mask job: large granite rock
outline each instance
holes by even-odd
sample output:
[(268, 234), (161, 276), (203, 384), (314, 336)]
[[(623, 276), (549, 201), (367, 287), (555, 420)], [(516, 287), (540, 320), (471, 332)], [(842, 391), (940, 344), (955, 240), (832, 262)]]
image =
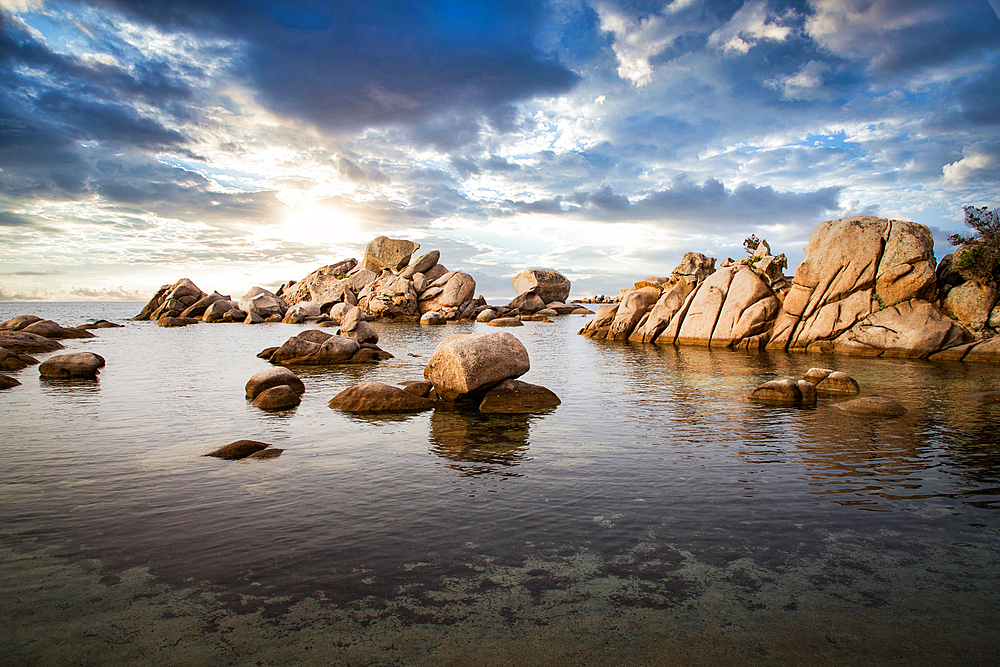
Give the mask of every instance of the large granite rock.
[(923, 300), (912, 299), (875, 312), (857, 324), (834, 341), (834, 352), (863, 356), (912, 357), (925, 358), (939, 350), (963, 344), (971, 340), (971, 335), (967, 330), (945, 315), (935, 305)]
[(287, 303), (282, 299), (263, 287), (254, 286), (238, 302), (239, 310), (247, 314), (255, 313), (265, 319), (271, 316), (283, 317), (288, 307)]
[(375, 282), (367, 295), (359, 299), (359, 307), (372, 317), (382, 317), (415, 316), (418, 311), (418, 295), (412, 282), (406, 278), (387, 272)]
[(31, 365), (38, 364), (37, 360), (24, 353), (19, 353), (8, 349), (4, 347), (0, 347), (0, 371), (15, 372), (23, 369)]
[(933, 300), (937, 291), (932, 233), (926, 226), (907, 221), (889, 220), (884, 250), (878, 266), (876, 277), (875, 293), (882, 306), (886, 307), (914, 299)]
[[(421, 315), (432, 310), (440, 312), (449, 320), (470, 318), (474, 313), (474, 296), (476, 284), (472, 276), (463, 272), (455, 271), (438, 279), (421, 295), (418, 308)], [(431, 288), (441, 287), (441, 292), (435, 293), (431, 298), (426, 298)]]
[(281, 385), (273, 386), (263, 390), (253, 399), (252, 404), (259, 409), (268, 410), (282, 410), (297, 406), (302, 402), (299, 393), (292, 389), (289, 385)]
[(64, 328), (56, 322), (49, 320), (40, 320), (33, 322), (19, 330), (21, 331), (38, 335), (51, 339), (90, 338), (95, 338), (94, 334), (83, 329), (71, 328)]
[(900, 417), (909, 411), (897, 401), (876, 395), (871, 395), (836, 404), (837, 408), (849, 413), (860, 415), (888, 417)]
[(230, 296), (220, 294), (216, 291), (211, 294), (203, 296), (180, 313), (179, 317), (192, 318), (203, 317), (205, 313), (211, 305), (217, 302), (231, 302)]
[(270, 363), (280, 365), (331, 365), (351, 362), (360, 349), (360, 345), (357, 340), (344, 336), (330, 336), (322, 342), (314, 342), (304, 337), (300, 334), (289, 339), (276, 350), (268, 359)]
[(355, 413), (398, 413), (417, 412), (431, 409), (436, 406), (436, 402), (406, 391), (398, 387), (378, 382), (364, 382), (346, 389), (333, 398), (328, 404), (330, 408)]
[(133, 320), (157, 320), (164, 315), (175, 317), (180, 316), (183, 311), (197, 302), (206, 295), (190, 279), (183, 278), (172, 285), (163, 285)]
[(214, 323), (226, 321), (239, 321), (244, 320), (247, 314), (240, 310), (238, 304), (234, 302), (226, 300), (216, 300), (207, 306), (202, 316), (203, 321), (209, 323)]
[(368, 243), (361, 266), (376, 273), (387, 268), (397, 272), (407, 266), (413, 253), (421, 246), (411, 241), (405, 240), (390, 239), (384, 236), (380, 236)]
[(417, 273), (425, 275), (428, 270), (437, 265), (440, 258), (440, 251), (434, 250), (423, 255), (403, 269), (399, 273), (400, 276), (407, 279), (412, 279)]
[(484, 392), (506, 379), (517, 378), (531, 369), (527, 351), (518, 338), (507, 332), (490, 333), (458, 334), (450, 336), (441, 341), (424, 370), (424, 376), (434, 384), (435, 390), (443, 399), (452, 400), (471, 394)]
[(781, 307), (781, 303), (763, 277), (749, 267), (739, 267), (729, 285), (724, 302), (711, 335), (711, 345), (723, 347), (731, 346), (751, 337), (761, 334), (769, 329)]
[(540, 297), (545, 304), (557, 301), (564, 302), (568, 299), (571, 288), (571, 281), (555, 270), (547, 269), (528, 269), (516, 275), (512, 282), (517, 295), (532, 293)]
[(643, 316), (659, 299), (661, 292), (661, 287), (651, 285), (626, 292), (619, 305), (606, 338), (616, 340), (627, 340)]
[(687, 298), (696, 288), (696, 283), (685, 276), (679, 276), (677, 280), (667, 284), (643, 324), (637, 327), (629, 337), (629, 340), (646, 343), (656, 342), (661, 333), (666, 329), (670, 322), (681, 309)]
[(322, 310), (332, 304), (344, 300), (344, 287), (350, 283), (346, 280), (348, 273), (357, 266), (357, 260), (349, 258), (332, 265), (327, 265), (314, 270), (301, 280), (282, 287), (277, 294), (290, 306), (305, 301), (313, 302), (319, 305)]
[(725, 302), (730, 285), (738, 269), (732, 266), (721, 268), (707, 278), (698, 288), (693, 299), (688, 308), (675, 340), (677, 344), (709, 345), (715, 326)]
[(41, 317), (34, 315), (20, 315), (0, 324), (0, 330), (19, 331), (35, 322), (43, 321)]
[[(987, 325), (992, 310), (1000, 297), (1000, 293), (994, 288), (972, 281), (968, 281), (951, 289), (943, 301), (942, 306), (945, 313), (975, 330), (981, 330)], [(26, 330), (32, 330), (29, 326)]]
[(80, 378), (95, 379), (99, 373), (99, 369), (105, 367), (105, 359), (99, 355), (88, 352), (78, 352), (51, 357), (39, 365), (40, 376), (44, 378)]

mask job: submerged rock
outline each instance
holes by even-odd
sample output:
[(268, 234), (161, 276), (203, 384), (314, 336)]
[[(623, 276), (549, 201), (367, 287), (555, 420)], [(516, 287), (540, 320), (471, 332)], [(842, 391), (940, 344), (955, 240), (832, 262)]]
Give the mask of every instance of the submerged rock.
[(871, 395), (836, 404), (836, 407), (846, 412), (854, 414), (890, 417), (897, 417), (905, 414), (909, 411), (895, 400), (886, 398), (876, 395)]
[(786, 379), (767, 381), (755, 389), (747, 396), (752, 400), (769, 405), (790, 406), (803, 404), (803, 397), (802, 392), (797, 382)]
[(434, 408), (437, 402), (416, 395), (398, 387), (378, 382), (364, 382), (346, 389), (333, 398), (328, 404), (330, 408), (355, 413), (394, 413), (417, 412)]
[(270, 459), (279, 457), (283, 453), (284, 449), (269, 447), (258, 451), (244, 458), (248, 460), (253, 459), (257, 460), (264, 459)]
[(245, 458), (269, 447), (269, 444), (261, 442), (243, 439), (231, 443), (223, 446), (209, 453), (204, 455), (228, 460), (233, 460)]
[(84, 378), (95, 379), (99, 373), (99, 369), (105, 366), (105, 359), (99, 355), (88, 352), (74, 353), (54, 356), (41, 363), (39, 367), (40, 376), (44, 378)]

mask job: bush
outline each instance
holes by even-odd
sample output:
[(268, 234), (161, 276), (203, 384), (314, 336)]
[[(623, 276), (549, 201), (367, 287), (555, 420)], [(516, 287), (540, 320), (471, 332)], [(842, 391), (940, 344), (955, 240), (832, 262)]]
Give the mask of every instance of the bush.
[(996, 209), (991, 210), (986, 207), (965, 206), (965, 223), (976, 232), (969, 238), (956, 233), (947, 238), (952, 245), (963, 246), (955, 253), (954, 266), (965, 279), (985, 284), (994, 284), (1000, 276), (1000, 215)]

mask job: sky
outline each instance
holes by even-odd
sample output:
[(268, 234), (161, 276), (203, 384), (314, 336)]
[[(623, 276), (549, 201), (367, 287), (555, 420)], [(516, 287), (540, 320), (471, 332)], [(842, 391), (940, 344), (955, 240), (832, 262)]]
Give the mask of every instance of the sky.
[(949, 252), (946, 235), (964, 230), (962, 206), (1000, 204), (1000, 0), (465, 0), (398, 1), (100, 0), (92, 1), (0, 0), (0, 300), (147, 300), (159, 286), (188, 276), (203, 289), (239, 297), (255, 284), (272, 288), (346, 257), (361, 257), (368, 241), (380, 235), (417, 241), (423, 252), (439, 248), (445, 266), (471, 273), (486, 297), (513, 297), (512, 276), (526, 268), (554, 268), (573, 280), (573, 297), (614, 293), (647, 275), (666, 276), (688, 250), (723, 259), (744, 257), (743, 240), (753, 233), (787, 256), (791, 275), (813, 228), (820, 222), (858, 214), (911, 220), (931, 227), (938, 259)]

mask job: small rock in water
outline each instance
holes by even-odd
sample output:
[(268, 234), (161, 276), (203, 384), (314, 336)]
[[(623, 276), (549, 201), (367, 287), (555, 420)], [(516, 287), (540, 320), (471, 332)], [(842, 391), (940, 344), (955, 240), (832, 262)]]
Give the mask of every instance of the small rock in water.
[(839, 371), (833, 371), (815, 385), (818, 392), (835, 393), (843, 393), (856, 394), (861, 391), (857, 382), (847, 374)]
[(260, 372), (252, 376), (248, 381), (245, 387), (245, 391), (247, 399), (254, 399), (265, 390), (277, 386), (286, 385), (298, 394), (305, 393), (305, 387), (301, 380), (289, 369), (282, 367), (274, 367)]
[(204, 455), (229, 460), (233, 460), (245, 458), (269, 447), (269, 444), (261, 442), (243, 439), (233, 442)]
[(100, 368), (105, 367), (105, 359), (99, 355), (88, 352), (74, 353), (54, 356), (39, 365), (40, 376), (46, 378), (86, 378), (93, 379), (97, 377)]
[(479, 407), (480, 412), (487, 413), (525, 414), (550, 410), (558, 406), (561, 402), (554, 392), (544, 387), (527, 383), (519, 380), (507, 379), (486, 393)]
[(279, 448), (268, 447), (258, 451), (244, 458), (249, 459), (270, 459), (279, 457), (284, 450)]
[(872, 395), (855, 399), (837, 404), (836, 407), (847, 412), (855, 414), (890, 417), (897, 417), (905, 414), (909, 411), (895, 400), (886, 398), (876, 395)]
[(427, 398), (434, 385), (430, 382), (425, 380), (423, 381), (408, 381), (400, 383), (400, 386), (407, 392), (423, 398)]
[(252, 404), (256, 407), (265, 410), (281, 410), (297, 406), (301, 403), (301, 399), (298, 393), (287, 385), (279, 385), (262, 390), (254, 399)]
[(356, 413), (386, 413), (417, 412), (433, 408), (437, 403), (431, 400), (417, 396), (398, 387), (378, 382), (364, 382), (342, 391), (329, 402), (329, 408)]
[(21, 384), (17, 379), (8, 376), (0, 374), (0, 389), (6, 389), (18, 386)]
[(798, 384), (794, 381), (786, 379), (774, 380), (766, 382), (755, 389), (749, 394), (749, 398), (758, 402), (771, 405), (790, 406), (802, 404), (803, 400), (802, 392)]

